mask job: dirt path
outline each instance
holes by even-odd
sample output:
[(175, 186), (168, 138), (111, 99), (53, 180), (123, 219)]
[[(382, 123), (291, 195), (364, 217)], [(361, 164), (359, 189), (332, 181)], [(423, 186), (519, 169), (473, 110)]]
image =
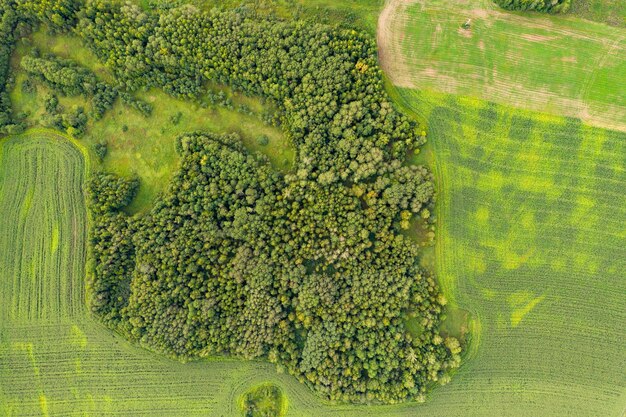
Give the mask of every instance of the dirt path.
[(403, 17), (405, 16), (404, 11), (408, 5), (415, 3), (419, 0), (387, 0), (378, 20), (377, 31), (377, 39), (379, 62), (383, 70), (395, 85), (406, 87), (415, 87), (409, 81), (408, 77), (401, 77), (402, 74), (409, 75), (410, 69), (401, 53), (399, 53), (404, 36), (402, 30), (392, 29), (399, 24), (404, 26)]

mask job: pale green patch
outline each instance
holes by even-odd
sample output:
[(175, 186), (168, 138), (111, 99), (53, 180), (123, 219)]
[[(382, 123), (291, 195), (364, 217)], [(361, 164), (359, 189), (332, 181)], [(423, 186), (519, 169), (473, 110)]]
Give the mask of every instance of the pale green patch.
[(32, 206), (33, 198), (35, 190), (35, 189), (34, 185), (33, 187), (29, 187), (23, 200), (22, 199), (22, 204), (20, 210), (20, 218), (25, 219), (27, 216)]
[(52, 230), (51, 237), (51, 245), (50, 243), (52, 255), (53, 254), (57, 251), (59, 243), (59, 228), (58, 224), (55, 223)]
[(513, 328), (517, 327), (525, 316), (539, 303), (545, 298), (545, 295), (541, 295), (541, 296), (534, 298), (522, 307), (514, 309), (511, 314), (511, 325)]
[(47, 417), (49, 416), (47, 400), (46, 396), (42, 394), (40, 394), (39, 397), (39, 402), (42, 414), (42, 416)]
[(481, 206), (476, 212), (476, 221), (483, 224), (486, 224), (489, 219), (489, 210), (487, 207)]
[(87, 338), (85, 334), (80, 328), (80, 327), (74, 324), (73, 324), (71, 328), (71, 342), (76, 345), (83, 349), (86, 348), (88, 342)]

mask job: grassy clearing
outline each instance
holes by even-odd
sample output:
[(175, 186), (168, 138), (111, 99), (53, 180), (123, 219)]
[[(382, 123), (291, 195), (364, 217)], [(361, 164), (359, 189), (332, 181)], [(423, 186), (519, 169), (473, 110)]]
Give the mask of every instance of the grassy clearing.
[[(295, 158), (295, 151), (281, 130), (263, 123), (259, 115), (267, 106), (258, 99), (244, 96), (222, 87), (214, 86), (226, 93), (232, 101), (235, 108), (244, 104), (253, 113), (249, 115), (223, 107), (203, 108), (196, 104), (171, 97), (159, 90), (140, 92), (138, 97), (154, 106), (153, 115), (146, 117), (122, 104), (120, 100), (98, 121), (89, 120), (86, 135), (80, 140), (90, 147), (102, 142), (108, 143), (108, 153), (100, 168), (122, 175), (138, 175), (142, 181), (138, 195), (129, 208), (132, 213), (148, 210), (156, 196), (163, 188), (177, 166), (178, 158), (175, 151), (175, 140), (181, 133), (200, 130), (218, 133), (237, 132), (249, 150), (266, 155), (273, 166), (280, 171), (290, 171)], [(39, 47), (42, 52), (52, 52), (66, 58), (72, 59), (89, 68), (105, 80), (111, 79), (109, 73), (76, 38), (65, 36), (50, 36), (43, 30), (34, 34), (31, 43), (20, 45), (13, 58), (12, 65), (16, 78), (15, 86), (11, 92), (11, 98), (16, 113), (27, 112), (31, 115), (29, 119), (31, 125), (36, 126), (45, 114), (43, 99), (50, 90), (39, 84), (35, 94), (22, 93), (21, 86), (26, 76), (19, 68), (19, 61), (32, 45)], [(67, 110), (77, 105), (88, 109), (90, 104), (80, 97), (59, 97), (60, 102)], [(263, 146), (256, 142), (260, 135), (266, 135), (270, 142)], [(180, 120), (175, 124), (171, 120), (178, 116)]]
[[(434, 0), (427, 3), (391, 1), (382, 14), (379, 38), (383, 66), (393, 83), (402, 87), (444, 92), (475, 97), (521, 108), (559, 115), (578, 117), (590, 124), (613, 129), (626, 130), (626, 30), (581, 20), (572, 16), (556, 16), (537, 13), (513, 13), (500, 10), (489, 0), (471, 0), (451, 3), (443, 0)], [(469, 17), (472, 29), (466, 30), (460, 27)]]

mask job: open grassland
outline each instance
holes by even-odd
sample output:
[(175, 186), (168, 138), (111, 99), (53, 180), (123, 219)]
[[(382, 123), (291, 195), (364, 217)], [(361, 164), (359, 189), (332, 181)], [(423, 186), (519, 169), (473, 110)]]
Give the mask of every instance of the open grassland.
[[(490, 0), (471, 0), (460, 2), (433, 0), (428, 2), (392, 0), (388, 2), (379, 20), (378, 35), (381, 63), (393, 83), (402, 87), (444, 92), (475, 97), (521, 108), (553, 114), (577, 117), (589, 124), (626, 131), (626, 30), (582, 20), (573, 16), (556, 16), (537, 13), (513, 13), (501, 10)], [(471, 19), (471, 29), (460, 28), (468, 19)]]

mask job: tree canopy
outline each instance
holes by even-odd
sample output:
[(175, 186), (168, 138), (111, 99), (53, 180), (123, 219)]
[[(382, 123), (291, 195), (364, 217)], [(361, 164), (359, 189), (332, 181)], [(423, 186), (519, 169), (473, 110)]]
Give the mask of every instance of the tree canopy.
[[(28, 1), (18, 2), (26, 20), (38, 20), (59, 30), (72, 31), (114, 72), (118, 84), (109, 91), (130, 103), (136, 89), (158, 87), (177, 97), (200, 101), (211, 80), (247, 94), (262, 97), (276, 107), (279, 123), (297, 150), (295, 169), (286, 175), (274, 171), (265, 158), (248, 152), (237, 136), (190, 132), (176, 139), (181, 163), (167, 190), (148, 213), (131, 217), (123, 211), (137, 191), (138, 181), (104, 173), (93, 174), (86, 188), (91, 213), (90, 250), (92, 266), (88, 284), (88, 299), (92, 311), (108, 326), (147, 347), (184, 360), (226, 354), (248, 359), (263, 358), (286, 370), (330, 400), (391, 403), (408, 399), (421, 399), (432, 382), (448, 380), (444, 373), (460, 365), (458, 340), (439, 336), (439, 323), (445, 302), (432, 275), (419, 266), (419, 247), (402, 233), (416, 214), (427, 220), (434, 200), (433, 175), (424, 167), (404, 164), (405, 155), (425, 141), (418, 126), (395, 109), (385, 91), (373, 40), (361, 32), (302, 21), (284, 21), (242, 9), (201, 11), (189, 6), (146, 12), (134, 5), (97, 0), (81, 5), (72, 1)], [(35, 53), (21, 61), (22, 68), (61, 94), (98, 95), (100, 83), (87, 71), (71, 61)], [(404, 321), (408, 312), (418, 317), (422, 331), (411, 335)], [(54, 114), (59, 102), (51, 95), (46, 107)]]

